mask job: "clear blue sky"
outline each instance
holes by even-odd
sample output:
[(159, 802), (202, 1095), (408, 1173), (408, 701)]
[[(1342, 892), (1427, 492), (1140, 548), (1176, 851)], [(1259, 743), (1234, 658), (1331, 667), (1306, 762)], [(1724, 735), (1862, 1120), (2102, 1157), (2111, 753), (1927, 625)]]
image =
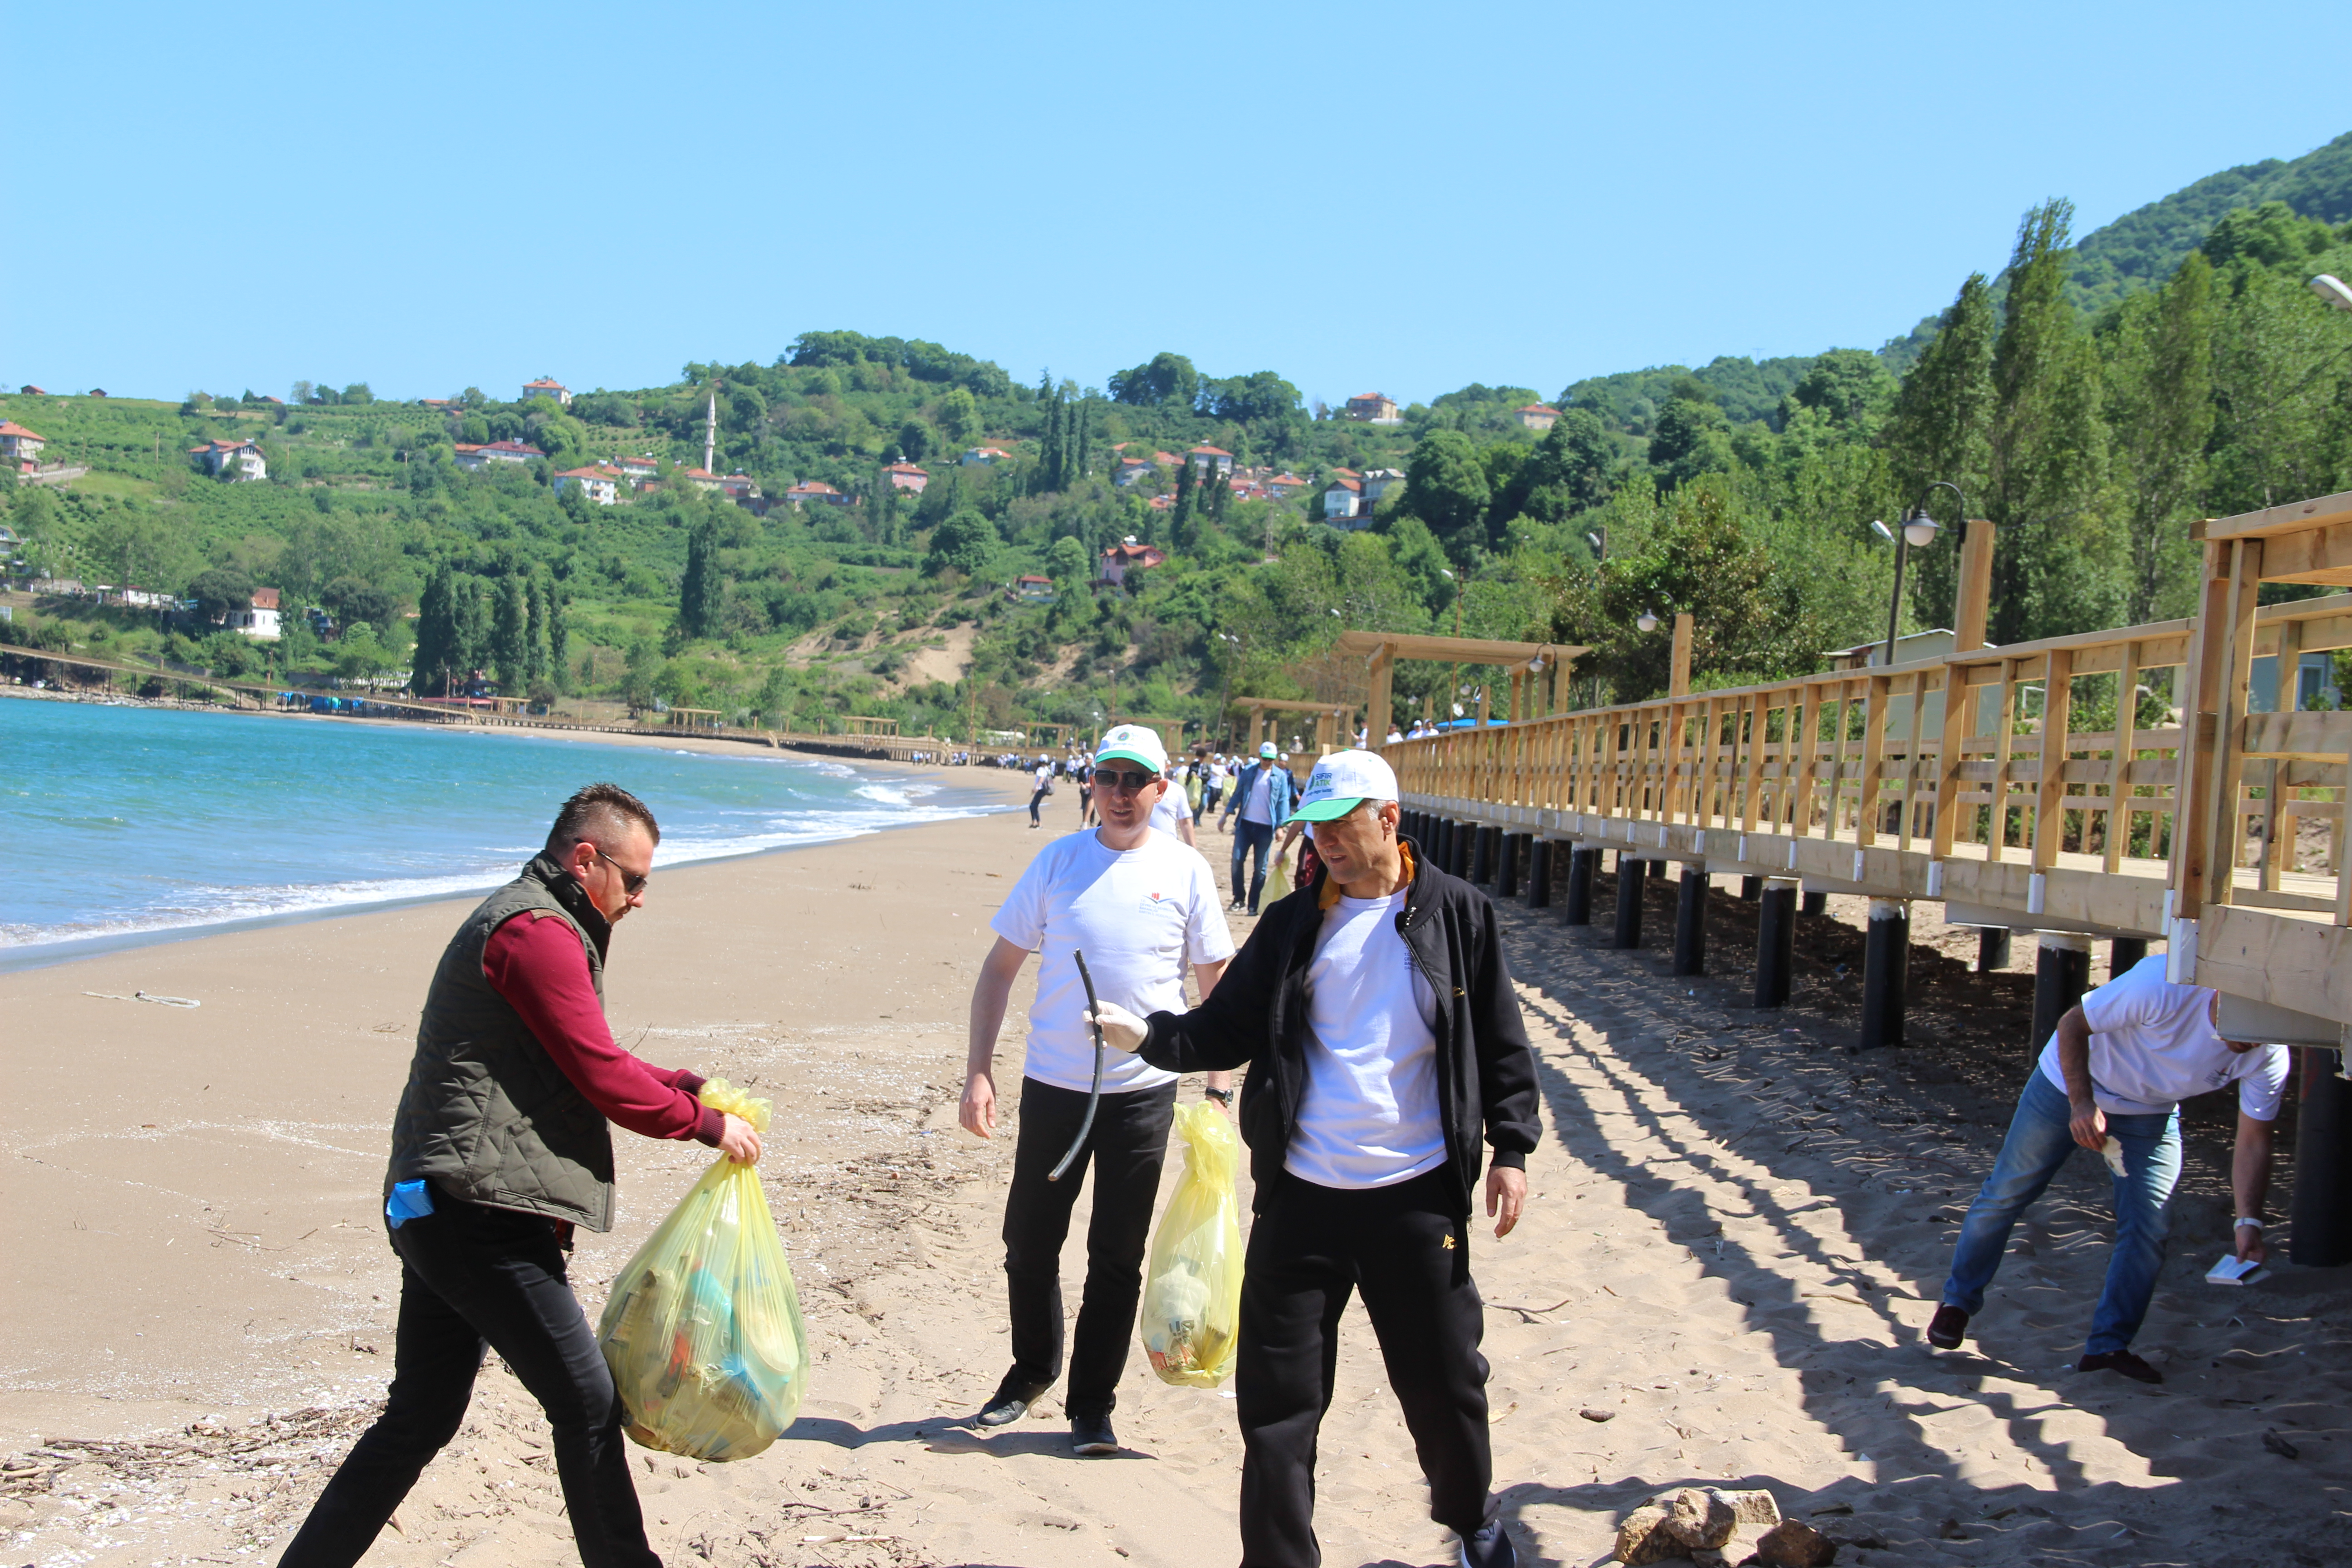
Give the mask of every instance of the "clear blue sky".
[(2352, 6), (1994, 4), (1972, 7), (1511, 5), (276, 5), (212, 16), (153, 5), (38, 5), (8, 4), (11, 195), (0, 382), (161, 396), (360, 380), (400, 398), (512, 387), (544, 372), (577, 389), (663, 384), (688, 361), (769, 361), (811, 327), (933, 339), (1034, 379), (1042, 366), (1089, 384), (1168, 348), (1219, 375), (1270, 368), (1326, 400), (1376, 388), (1412, 401), (1476, 380), (1556, 392), (1580, 375), (1659, 363), (1876, 345), (1945, 303), (1968, 270), (1999, 268), (2024, 207), (2053, 194), (2076, 201), (2081, 232), (2221, 167), (2306, 152), (2351, 126)]

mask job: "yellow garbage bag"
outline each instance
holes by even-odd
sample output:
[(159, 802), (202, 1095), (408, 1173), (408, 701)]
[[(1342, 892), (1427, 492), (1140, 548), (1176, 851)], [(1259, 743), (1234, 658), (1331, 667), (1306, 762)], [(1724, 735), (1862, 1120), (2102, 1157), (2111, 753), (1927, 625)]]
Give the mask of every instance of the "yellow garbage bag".
[[(618, 1274), (598, 1325), (601, 1346), (625, 1409), (627, 1434), (643, 1447), (710, 1461), (742, 1459), (766, 1449), (793, 1420), (802, 1399), (810, 1360), (796, 1289), (756, 1170), (721, 1155)], [(699, 1091), (702, 1102), (766, 1130), (772, 1105), (713, 1079)]]
[(1263, 906), (1268, 907), (1285, 898), (1293, 890), (1287, 854), (1276, 855), (1263, 894)]
[(1235, 1358), (1244, 1258), (1235, 1184), (1241, 1144), (1231, 1121), (1215, 1104), (1205, 1100), (1178, 1107), (1174, 1131), (1185, 1146), (1185, 1169), (1151, 1242), (1139, 1320), (1144, 1344), (1154, 1372), (1167, 1384), (1215, 1388), (1231, 1374)]

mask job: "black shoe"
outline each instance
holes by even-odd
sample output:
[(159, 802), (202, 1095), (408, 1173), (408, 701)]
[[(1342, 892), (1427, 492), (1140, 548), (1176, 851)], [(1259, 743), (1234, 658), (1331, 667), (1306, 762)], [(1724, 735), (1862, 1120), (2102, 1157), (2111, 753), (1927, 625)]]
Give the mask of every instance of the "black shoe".
[(1460, 1538), (1459, 1559), (1461, 1568), (1517, 1568), (1516, 1550), (1500, 1519), (1488, 1523), (1474, 1534)]
[(1108, 1413), (1073, 1415), (1071, 1419), (1071, 1434), (1074, 1451), (1080, 1456), (1097, 1457), (1117, 1455), (1120, 1450)]
[(2163, 1375), (2149, 1363), (2128, 1350), (2120, 1351), (2083, 1355), (2077, 1363), (2076, 1372), (2112, 1371), (2144, 1384), (2162, 1384)]
[(1934, 1347), (1946, 1350), (1956, 1349), (1960, 1345), (1969, 1319), (1968, 1312), (1951, 1304), (1943, 1304), (1938, 1307), (1927, 1331), (1927, 1341)]
[(993, 1427), (1010, 1425), (1024, 1416), (1034, 1401), (1050, 1389), (1051, 1384), (1033, 1384), (1009, 1373), (975, 1419), (975, 1425), (984, 1427)]

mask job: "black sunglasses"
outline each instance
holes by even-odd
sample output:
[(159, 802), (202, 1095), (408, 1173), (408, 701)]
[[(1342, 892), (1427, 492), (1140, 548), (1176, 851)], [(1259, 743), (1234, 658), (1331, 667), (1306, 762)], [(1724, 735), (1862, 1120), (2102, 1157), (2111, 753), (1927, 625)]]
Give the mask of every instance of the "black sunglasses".
[(588, 847), (622, 877), (625, 894), (632, 896), (641, 893), (649, 882), (650, 871), (644, 874), (631, 873), (600, 847), (591, 843)]
[(1158, 779), (1158, 775), (1146, 773), (1122, 772), (1107, 768), (1097, 768), (1093, 774), (1093, 782), (1097, 787), (1120, 790), (1127, 793), (1138, 792)]

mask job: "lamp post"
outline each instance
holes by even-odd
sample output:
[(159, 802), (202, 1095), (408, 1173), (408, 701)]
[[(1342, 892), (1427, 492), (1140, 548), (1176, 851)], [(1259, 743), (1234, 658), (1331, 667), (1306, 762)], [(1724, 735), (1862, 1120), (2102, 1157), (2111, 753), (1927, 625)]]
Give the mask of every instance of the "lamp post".
[(1873, 530), (1895, 544), (1895, 562), (1884, 664), (1891, 668), (1895, 664), (1904, 574), (1910, 548), (1923, 548), (1932, 543), (1942, 528), (1927, 511), (1924, 501), (1937, 489), (1950, 489), (1958, 501), (1963, 521), (1968, 511), (1965, 494), (1950, 481), (1934, 481), (1905, 516), (1898, 531), (1889, 531), (1882, 521), (1873, 520)]

